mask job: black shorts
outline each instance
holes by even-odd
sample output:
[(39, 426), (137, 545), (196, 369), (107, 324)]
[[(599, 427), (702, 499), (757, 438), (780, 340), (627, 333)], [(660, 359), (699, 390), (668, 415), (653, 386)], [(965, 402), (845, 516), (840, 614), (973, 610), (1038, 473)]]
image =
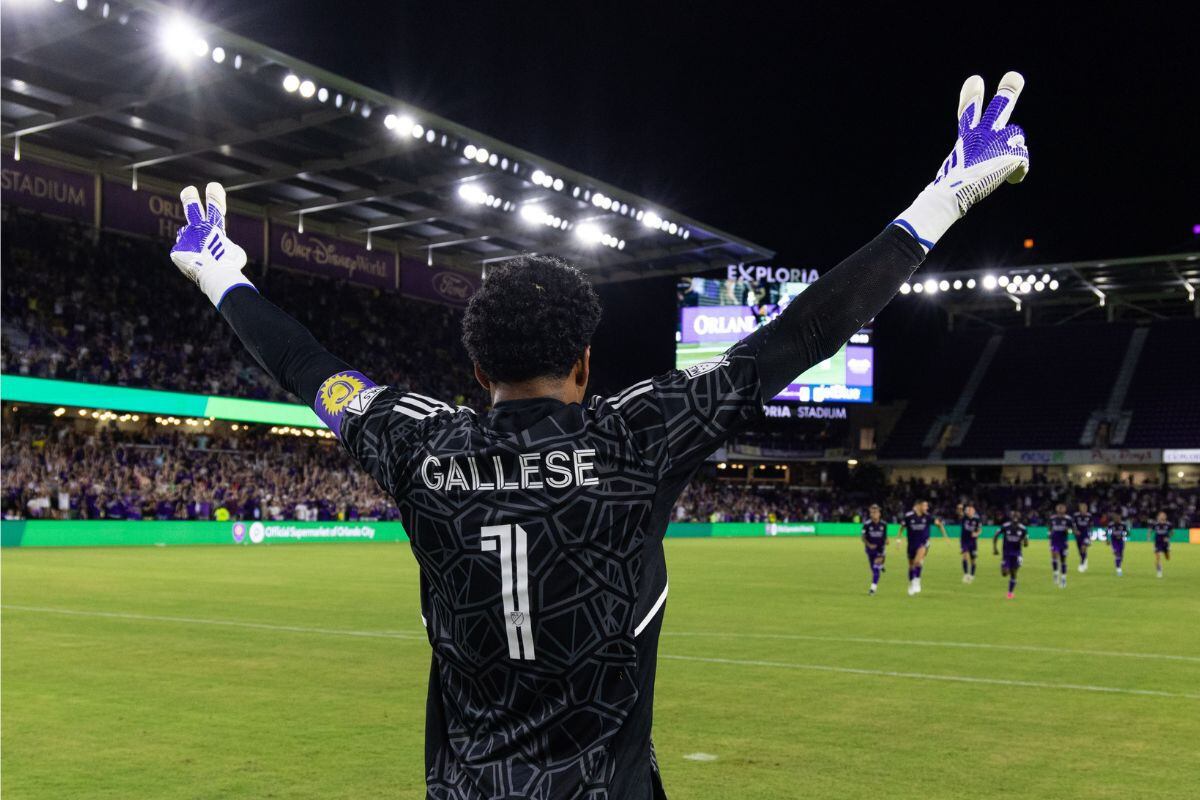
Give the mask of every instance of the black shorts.
[(1169, 538), (1156, 537), (1154, 544), (1156, 553), (1169, 553), (1171, 543)]
[(962, 537), (960, 540), (960, 552), (963, 553), (976, 554), (978, 547), (978, 538), (974, 537)]

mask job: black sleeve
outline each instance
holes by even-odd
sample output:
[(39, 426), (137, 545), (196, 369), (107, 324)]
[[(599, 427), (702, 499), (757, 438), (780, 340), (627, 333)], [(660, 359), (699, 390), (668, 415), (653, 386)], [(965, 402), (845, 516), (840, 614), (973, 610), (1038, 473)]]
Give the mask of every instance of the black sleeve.
[(885, 230), (818, 280), (792, 301), (778, 317), (743, 340), (755, 355), (763, 399), (773, 397), (804, 371), (834, 355), (840, 347), (885, 307), (924, 259), (924, 250), (911, 235), (894, 225), (889, 225)]
[(319, 387), (329, 376), (351, 368), (319, 344), (307, 329), (252, 288), (243, 286), (232, 289), (222, 301), (219, 310), (247, 349), (265, 371), (287, 391), (297, 396), (308, 406), (313, 406)]

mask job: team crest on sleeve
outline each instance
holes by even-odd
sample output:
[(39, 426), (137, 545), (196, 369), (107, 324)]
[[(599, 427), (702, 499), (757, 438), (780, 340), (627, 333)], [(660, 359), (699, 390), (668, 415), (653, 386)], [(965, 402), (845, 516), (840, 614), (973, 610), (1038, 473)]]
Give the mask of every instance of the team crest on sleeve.
[(689, 379), (693, 379), (723, 366), (727, 366), (729, 362), (727, 358), (722, 356), (717, 358), (704, 361), (694, 364), (684, 369), (685, 376)]
[(325, 413), (331, 415), (337, 415), (348, 408), (353, 400), (359, 397), (365, 387), (363, 379), (355, 373), (347, 372), (342, 372), (329, 377), (321, 386), (318, 391), (318, 399)]

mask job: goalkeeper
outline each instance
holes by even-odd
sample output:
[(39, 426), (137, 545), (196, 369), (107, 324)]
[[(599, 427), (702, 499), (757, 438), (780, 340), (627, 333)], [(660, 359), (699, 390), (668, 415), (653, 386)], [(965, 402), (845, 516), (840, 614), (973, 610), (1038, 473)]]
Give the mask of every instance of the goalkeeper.
[(181, 271), (200, 286), (265, 371), (316, 411), (351, 455), (395, 499), (420, 567), (420, 607), (432, 651), (426, 722), (427, 797), (457, 800), (512, 797), (642, 800), (665, 797), (651, 738), (657, 647), (668, 589), (662, 539), (675, 500), (699, 465), (731, 435), (762, 416), (762, 406), (798, 375), (832, 355), (887, 304), (952, 224), (1003, 182), (1020, 182), (1029, 166), (1023, 131), (1008, 121), (1024, 80), (1010, 71), (985, 109), (983, 79), (968, 78), (958, 99), (958, 139), (930, 185), (881, 233), (797, 297), (781, 315), (711, 361), (642, 381), (608, 398), (586, 397), (592, 337), (601, 315), (596, 293), (579, 271), (554, 258), (528, 255), (494, 268), (465, 311), (462, 339), (494, 407), (485, 417), (423, 395), (379, 385), (319, 345), (302, 326), (264, 298), (242, 274), (246, 253), (226, 236), (224, 189), (209, 183), (205, 210), (193, 186), (182, 193), (187, 221), (170, 256)]

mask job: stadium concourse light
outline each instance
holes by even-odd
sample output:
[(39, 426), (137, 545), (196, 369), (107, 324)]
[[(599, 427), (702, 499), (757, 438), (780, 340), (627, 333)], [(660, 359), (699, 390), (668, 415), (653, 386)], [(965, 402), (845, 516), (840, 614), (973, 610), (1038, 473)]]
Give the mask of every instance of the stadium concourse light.
[(984, 276), (982, 284), (984, 289), (990, 291), (995, 289), (997, 285), (997, 278), (993, 275), (989, 274)]
[(306, 79), (300, 83), (299, 90), (299, 94), (306, 99), (310, 98), (316, 93), (316, 87), (313, 81)]
[(927, 294), (935, 294), (938, 290), (938, 283), (934, 279), (930, 278), (924, 282), (924, 289)]
[(296, 92), (300, 86), (300, 79), (296, 74), (290, 73), (283, 78), (282, 85), (285, 91), (292, 93)]
[(913, 293), (922, 293), (924, 289), (923, 284), (918, 282), (913, 284), (912, 289)]
[(909, 283), (905, 282), (900, 288), (900, 293), (904, 295), (908, 295), (913, 290)]
[(969, 289), (974, 289), (976, 286), (976, 280), (973, 278), (969, 278), (965, 286)]
[(950, 284), (948, 280), (942, 279), (938, 284), (938, 289), (941, 291), (948, 291), (950, 288)]

